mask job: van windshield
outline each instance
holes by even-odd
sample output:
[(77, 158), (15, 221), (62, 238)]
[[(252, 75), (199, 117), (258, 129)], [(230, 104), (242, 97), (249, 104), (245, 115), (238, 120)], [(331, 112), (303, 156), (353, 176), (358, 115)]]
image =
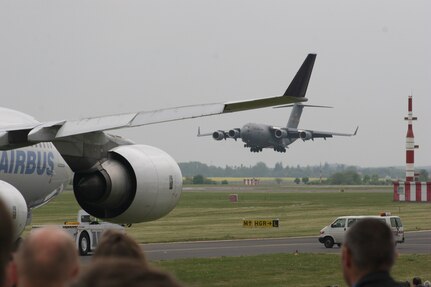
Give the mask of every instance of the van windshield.
[(390, 218), (391, 223), (391, 227), (402, 227), (402, 224), (400, 218), (396, 217), (392, 217), (394, 218)]
[(331, 227), (334, 228), (341, 228), (345, 227), (345, 225), (346, 219), (344, 218), (340, 218), (338, 219), (331, 224)]

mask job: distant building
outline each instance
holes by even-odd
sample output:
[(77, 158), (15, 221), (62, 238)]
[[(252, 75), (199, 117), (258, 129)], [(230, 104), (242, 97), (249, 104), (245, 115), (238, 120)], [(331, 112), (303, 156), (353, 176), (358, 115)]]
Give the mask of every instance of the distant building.
[(245, 185), (258, 185), (260, 182), (260, 180), (255, 178), (245, 178), (243, 181)]

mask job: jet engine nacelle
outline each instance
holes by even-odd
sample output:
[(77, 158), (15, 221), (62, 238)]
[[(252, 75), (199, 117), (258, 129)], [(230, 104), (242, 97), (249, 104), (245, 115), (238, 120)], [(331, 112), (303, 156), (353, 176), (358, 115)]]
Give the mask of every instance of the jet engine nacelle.
[(143, 145), (125, 145), (110, 150), (108, 158), (90, 171), (80, 172), (75, 173), (73, 184), (75, 196), (81, 207), (90, 214), (98, 218), (118, 223), (134, 223), (155, 220), (168, 214), (178, 203), (182, 189), (182, 176), (179, 166), (172, 157), (165, 152), (154, 147)]
[(240, 130), (238, 129), (231, 129), (233, 130), (229, 130), (228, 134), (230, 138), (236, 139), (240, 138)]
[(12, 185), (4, 181), (0, 181), (0, 199), (4, 202), (5, 206), (9, 209), (11, 216), (14, 229), (14, 241), (17, 240), (22, 233), (25, 227), (27, 222), (28, 212), (28, 208), (25, 200), (21, 193)]
[(302, 131), (300, 131), (299, 134), (300, 138), (305, 141), (308, 140), (313, 139), (313, 135), (312, 132), (304, 130)]
[(218, 141), (225, 139), (225, 134), (224, 132), (219, 130), (219, 131), (212, 132), (214, 133), (212, 135), (213, 139), (214, 139)]
[(288, 134), (286, 130), (280, 129), (275, 129), (274, 131), (274, 135), (277, 139), (286, 138)]

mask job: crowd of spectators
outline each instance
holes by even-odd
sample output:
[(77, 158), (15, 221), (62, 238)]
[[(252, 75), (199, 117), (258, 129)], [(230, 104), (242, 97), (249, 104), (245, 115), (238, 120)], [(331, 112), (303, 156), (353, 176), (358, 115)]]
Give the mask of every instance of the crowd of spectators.
[[(40, 228), (32, 232), (25, 238), (16, 252), (12, 252), (13, 244), (12, 240), (13, 228), (10, 215), (4, 204), (0, 200), (0, 277), (0, 287), (121, 287), (144, 287), (148, 286), (161, 287), (179, 287), (183, 286), (170, 274), (150, 266), (142, 249), (137, 242), (126, 234), (119, 231), (109, 230), (104, 232), (90, 263), (80, 271), (80, 262), (74, 241), (69, 234), (60, 228), (50, 227)], [(350, 286), (360, 287), (431, 286), (429, 281), (422, 282), (421, 278), (415, 276), (411, 282), (397, 282), (391, 277), (390, 272), (396, 258), (395, 243), (391, 230), (385, 223), (375, 219), (363, 219), (354, 224), (347, 233), (341, 254), (342, 270), (345, 282)]]
[(150, 266), (141, 247), (130, 237), (126, 234), (118, 231), (110, 230), (104, 232), (90, 263), (80, 270), (80, 261), (75, 244), (71, 236), (61, 228), (53, 227), (42, 227), (31, 232), (22, 242), (17, 251), (13, 253), (13, 228), (10, 213), (0, 199), (0, 287), (126, 287), (179, 287), (183, 286), (170, 274)]

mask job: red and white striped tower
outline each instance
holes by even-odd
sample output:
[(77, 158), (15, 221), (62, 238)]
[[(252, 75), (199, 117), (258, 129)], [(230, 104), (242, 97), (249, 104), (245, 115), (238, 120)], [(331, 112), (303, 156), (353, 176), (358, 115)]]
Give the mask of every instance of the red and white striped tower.
[(404, 118), (404, 119), (408, 121), (408, 126), (406, 138), (406, 182), (415, 181), (414, 160), (414, 149), (419, 147), (416, 145), (414, 145), (414, 137), (412, 124), (414, 120), (417, 120), (417, 118), (413, 117), (412, 110), (412, 96), (408, 96), (408, 116)]

